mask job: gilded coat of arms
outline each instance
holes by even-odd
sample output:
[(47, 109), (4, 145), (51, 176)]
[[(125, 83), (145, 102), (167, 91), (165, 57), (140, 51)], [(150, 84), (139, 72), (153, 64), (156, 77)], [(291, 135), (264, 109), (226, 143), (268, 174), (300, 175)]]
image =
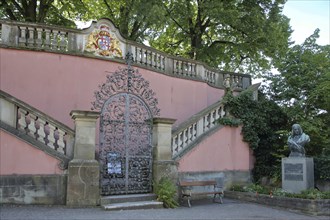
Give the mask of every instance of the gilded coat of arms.
[(86, 51), (93, 52), (97, 55), (109, 57), (115, 57), (122, 58), (122, 51), (120, 48), (120, 43), (118, 39), (110, 33), (110, 29), (109, 27), (105, 25), (101, 25), (99, 29), (95, 29), (88, 37), (88, 41), (86, 47)]

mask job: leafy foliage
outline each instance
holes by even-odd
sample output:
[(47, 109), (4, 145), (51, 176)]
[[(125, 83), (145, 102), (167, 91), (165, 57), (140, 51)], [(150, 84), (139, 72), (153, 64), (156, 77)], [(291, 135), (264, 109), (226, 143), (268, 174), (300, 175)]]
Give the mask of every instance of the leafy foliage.
[(314, 158), (314, 164), (315, 178), (317, 179), (326, 180), (330, 181), (330, 171), (329, 173), (330, 167), (330, 158), (329, 154), (325, 154), (327, 155), (322, 155)]
[(243, 123), (239, 120), (239, 119), (231, 117), (222, 117), (224, 118), (220, 118), (218, 121), (220, 124), (233, 127), (237, 127)]
[[(29, 0), (31, 1), (23, 0), (1, 0), (0, 7), (0, 19), (7, 19), (19, 21), (23, 21), (41, 23), (46, 23), (60, 25), (68, 27), (75, 27), (75, 24), (72, 20), (85, 10), (83, 4), (79, 1), (74, 2), (67, 0), (56, 1), (58, 0)], [(70, 15), (70, 19), (69, 17), (65, 15)]]
[(292, 198), (311, 199), (330, 199), (330, 191), (326, 191), (322, 192), (316, 189), (310, 189), (301, 191), (303, 192), (297, 193), (290, 193), (280, 188), (272, 188), (263, 186), (256, 184), (251, 184), (246, 186), (238, 185), (234, 185), (229, 189), (233, 191), (246, 192), (250, 192), (269, 195), (274, 196), (288, 197)]
[(155, 189), (155, 193), (157, 194), (158, 198), (158, 200), (163, 202), (165, 208), (175, 208), (179, 205), (175, 198), (176, 198), (177, 190), (175, 186), (172, 181), (168, 178), (166, 177), (162, 177), (157, 184), (154, 185)]
[(305, 40), (303, 44), (294, 46), (289, 49), (284, 57), (276, 61), (276, 66), (281, 74), (272, 74), (266, 79), (271, 82), (270, 86), (265, 88), (264, 91), (270, 98), (280, 105), (283, 110), (288, 116), (290, 125), (297, 123), (301, 125), (305, 133), (310, 136), (311, 142), (305, 146), (307, 156), (315, 158), (315, 169), (316, 177), (322, 179), (330, 179), (329, 174), (325, 173), (329, 170), (330, 166), (330, 98), (330, 45), (321, 46), (315, 43), (320, 34), (317, 28), (314, 33)]
[(247, 90), (234, 97), (231, 93), (227, 93), (225, 100), (225, 105), (233, 116), (240, 119), (243, 123), (242, 131), (243, 135), (243, 140), (247, 142), (253, 151), (256, 160), (253, 172), (254, 179), (257, 183), (263, 176), (271, 176), (279, 178), (280, 174), (281, 159), (286, 153), (287, 149), (282, 149), (284, 148), (287, 136), (283, 131), (287, 126), (287, 116), (275, 103), (269, 100), (261, 93), (259, 93), (259, 100), (253, 100), (252, 91)]
[(84, 15), (79, 18), (85, 20), (96, 20), (102, 18), (109, 18), (119, 29), (124, 37), (128, 39), (140, 42), (143, 42), (146, 38), (152, 32), (157, 31), (159, 27), (164, 25), (164, 12), (160, 7), (159, 0), (81, 0), (84, 4), (87, 9), (88, 9)]
[(255, 1), (247, 0), (234, 0), (230, 1), (224, 0), (163, 0), (163, 7), (167, 15), (166, 24), (161, 32), (156, 32), (149, 37), (150, 45), (171, 54), (203, 61), (214, 67), (221, 67), (222, 70), (246, 72), (250, 74), (256, 74), (262, 70), (269, 69), (271, 64), (269, 57), (276, 57), (284, 53), (288, 45), (288, 39), (291, 32), (287, 18), (281, 14), (285, 0), (270, 1), (268, 0)]
[(218, 67), (224, 70), (244, 72), (255, 75), (265, 70), (269, 70), (271, 66), (271, 58), (282, 56), (288, 47), (288, 40), (291, 32), (288, 19), (281, 13), (285, 0), (262, 0), (258, 1), (246, 0), (148, 0), (81, 0), (77, 1), (61, 0), (1, 0), (0, 17), (20, 21), (26, 21), (42, 23), (48, 23), (73, 27), (76, 20), (84, 21), (108, 18), (113, 21), (125, 38), (143, 43), (148, 42), (151, 46), (168, 53), (203, 61), (214, 67)]

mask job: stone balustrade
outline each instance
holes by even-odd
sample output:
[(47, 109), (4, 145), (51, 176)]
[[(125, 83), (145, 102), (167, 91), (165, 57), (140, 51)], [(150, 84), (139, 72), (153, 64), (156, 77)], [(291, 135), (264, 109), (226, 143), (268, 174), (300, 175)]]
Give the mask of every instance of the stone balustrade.
[(225, 115), (225, 111), (224, 106), (221, 102), (217, 102), (201, 112), (195, 115), (177, 128), (172, 132), (172, 157), (175, 158), (179, 156), (183, 152), (189, 148), (196, 140), (209, 131), (217, 125), (217, 120)]
[(10, 126), (31, 137), (35, 140), (60, 153), (70, 158), (73, 156), (73, 145), (74, 131), (65, 125), (51, 118), (43, 113), (23, 102), (0, 90), (1, 114), (1, 121)]
[[(110, 28), (115, 34), (119, 40), (121, 55), (122, 63), (127, 52), (132, 52), (135, 64), (158, 72), (177, 77), (205, 82), (215, 87), (223, 88), (226, 81), (231, 83), (231, 87), (235, 89), (245, 89), (251, 85), (251, 75), (227, 72), (213, 69), (205, 64), (194, 60), (172, 56), (142, 44), (127, 40), (119, 36), (118, 32), (109, 20), (102, 18), (99, 22), (103, 24), (109, 24)], [(91, 53), (86, 50), (90, 43), (88, 39), (96, 28), (95, 22), (88, 28), (83, 30), (63, 28), (57, 26), (14, 21), (0, 20), (0, 47), (16, 47), (28, 49), (50, 51), (60, 53), (72, 54), (91, 57)], [(93, 56), (105, 59), (114, 59), (114, 57), (108, 56)]]

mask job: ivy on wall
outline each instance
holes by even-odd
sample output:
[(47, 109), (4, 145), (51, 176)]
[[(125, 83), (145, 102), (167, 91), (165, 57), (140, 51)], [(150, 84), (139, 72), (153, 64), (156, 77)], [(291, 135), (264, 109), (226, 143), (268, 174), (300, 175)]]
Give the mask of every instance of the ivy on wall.
[(287, 136), (288, 120), (287, 116), (276, 103), (269, 100), (261, 93), (258, 94), (258, 100), (253, 100), (253, 91), (250, 90), (242, 91), (239, 95), (235, 96), (228, 90), (223, 100), (226, 108), (227, 114), (224, 118), (219, 120), (220, 124), (232, 126), (238, 126), (242, 124), (242, 128), (243, 140), (248, 143), (251, 149), (253, 150), (256, 161), (253, 171), (254, 182), (259, 182), (263, 176), (264, 177), (281, 178), (281, 158), (286, 156), (289, 154), (288, 149), (284, 147), (286, 144)]

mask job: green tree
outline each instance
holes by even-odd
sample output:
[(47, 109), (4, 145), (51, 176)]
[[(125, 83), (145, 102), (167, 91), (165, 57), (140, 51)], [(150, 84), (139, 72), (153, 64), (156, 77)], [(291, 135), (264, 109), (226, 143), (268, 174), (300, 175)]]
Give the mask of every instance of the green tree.
[(102, 18), (109, 18), (119, 29), (121, 33), (125, 38), (139, 42), (143, 42), (150, 33), (158, 30), (159, 27), (164, 25), (164, 13), (161, 8), (158, 0), (82, 0), (83, 3), (88, 10), (80, 19), (85, 20), (96, 20)]
[(166, 24), (162, 31), (153, 33), (149, 39), (150, 45), (154, 47), (172, 54), (203, 61), (214, 67), (219, 67), (222, 69), (230, 71), (238, 71), (256, 75), (267, 69), (270, 69), (271, 63), (271, 58), (278, 57), (286, 51), (288, 44), (288, 39), (291, 32), (288, 19), (281, 14), (282, 8), (286, 0), (263, 0), (259, 1), (251, 0), (163, 0), (163, 7), (167, 15)]
[(0, 7), (0, 19), (8, 19), (18, 21), (22, 21), (53, 24), (71, 27), (75, 27), (74, 19), (79, 16), (79, 10), (82, 14), (84, 10), (84, 6), (80, 1), (60, 0), (62, 1), (54, 0), (1, 0)]
[(268, 79), (271, 83), (269, 87), (265, 90), (271, 98), (279, 104), (288, 115), (290, 119), (290, 124), (298, 123), (302, 125), (303, 130), (311, 137), (311, 142), (306, 146), (307, 156), (317, 156), (325, 152), (330, 152), (330, 88), (330, 45), (322, 46), (317, 44), (316, 41), (319, 36), (318, 28), (311, 36), (307, 38), (303, 44), (291, 47), (283, 57), (276, 62), (276, 66), (280, 74), (273, 74), (269, 75)]

